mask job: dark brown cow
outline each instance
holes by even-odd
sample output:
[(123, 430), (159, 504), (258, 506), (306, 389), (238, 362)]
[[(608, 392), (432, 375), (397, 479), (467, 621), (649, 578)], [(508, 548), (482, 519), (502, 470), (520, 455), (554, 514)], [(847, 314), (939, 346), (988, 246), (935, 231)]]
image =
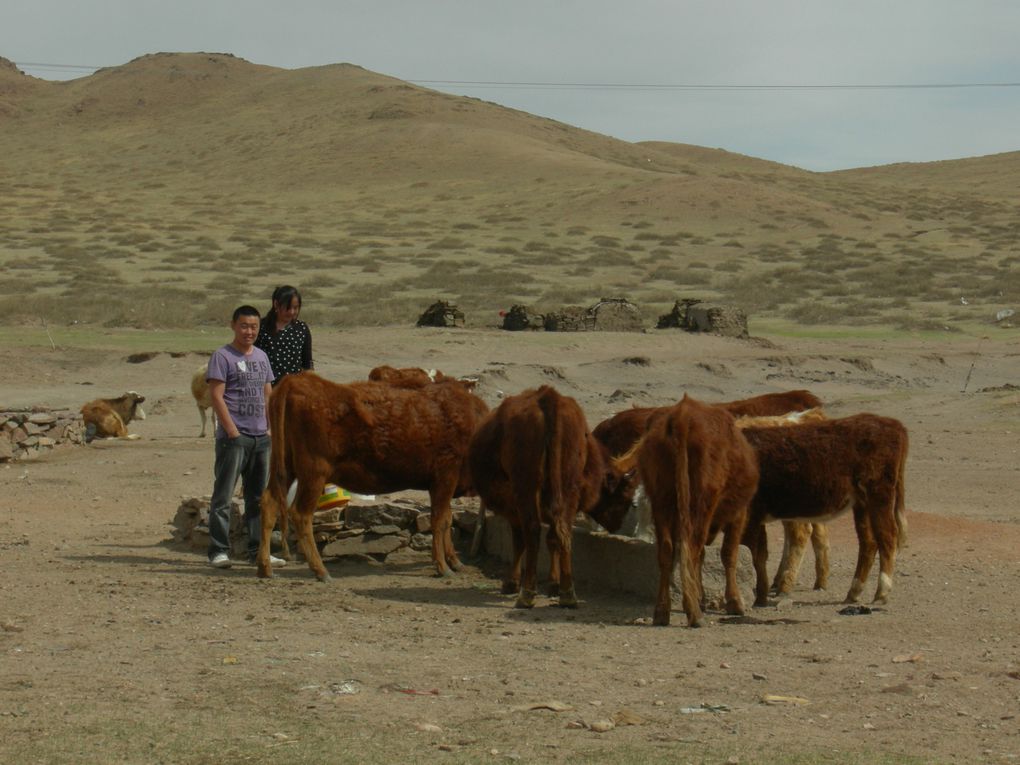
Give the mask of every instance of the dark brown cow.
[(766, 570), (767, 544), (764, 524), (772, 519), (822, 523), (852, 509), (859, 543), (857, 566), (846, 601), (859, 601), (877, 549), (880, 561), (880, 574), (874, 602), (886, 603), (891, 589), (897, 548), (907, 540), (904, 498), (904, 470), (909, 440), (905, 427), (896, 420), (867, 413), (840, 419), (810, 422), (786, 427), (746, 428), (743, 433), (758, 455), (762, 478), (751, 506), (745, 543), (751, 548), (756, 570), (756, 604), (765, 604), (768, 585)]
[[(826, 587), (828, 575), (828, 532), (822, 523), (801, 527), (787, 521), (784, 525), (784, 552), (776, 576), (774, 587), (781, 593), (789, 593), (795, 581), (809, 539), (815, 553), (816, 572), (815, 589)], [(821, 400), (805, 389), (759, 395), (751, 398), (717, 404), (738, 418), (757, 417), (785, 415), (792, 412), (800, 412), (809, 417), (821, 417)], [(620, 412), (598, 424), (593, 433), (613, 457), (621, 456), (632, 448), (648, 430), (650, 420), (671, 407), (636, 407)], [(612, 533), (619, 530), (627, 513), (623, 512), (603, 512), (599, 522)], [(639, 495), (638, 537), (646, 535), (651, 521), (647, 500)], [(628, 479), (634, 482), (637, 492), (637, 479), (631, 474)]]
[[(601, 447), (588, 431), (583, 412), (575, 400), (561, 395), (549, 385), (508, 397), (483, 421), (470, 442), (469, 459), (473, 484), (486, 507), (508, 519), (512, 530), (514, 551), (510, 571), (503, 585), (504, 593), (518, 592), (517, 608), (532, 608), (537, 594), (537, 564), (542, 522), (549, 524), (547, 539), (551, 564), (551, 589), (558, 593), (560, 606), (576, 608), (577, 600), (572, 577), (571, 538), (574, 516), (593, 507), (601, 492), (607, 491), (608, 469)], [(524, 574), (521, 578), (521, 555), (525, 557)]]
[(145, 413), (140, 404), (146, 399), (135, 391), (130, 391), (116, 398), (97, 399), (82, 405), (81, 412), (85, 426), (85, 442), (89, 443), (96, 438), (119, 438), (131, 440), (138, 439), (139, 435), (127, 433), (126, 425), (134, 419), (145, 420)]
[(615, 460), (619, 469), (627, 469), (636, 464), (650, 501), (654, 523), (660, 579), (653, 621), (655, 625), (668, 625), (670, 621), (670, 583), (679, 553), (683, 605), (690, 627), (702, 625), (701, 602), (703, 598), (701, 570), (705, 548), (719, 531), (723, 532), (721, 556), (726, 578), (725, 595), (727, 613), (740, 615), (745, 612), (736, 579), (737, 554), (747, 518), (748, 507), (757, 487), (758, 469), (754, 452), (726, 410), (685, 397), (678, 404), (652, 419), (647, 433), (629, 453)]
[(460, 565), (452, 543), (450, 499), (470, 490), (466, 459), (469, 438), (488, 410), (484, 402), (454, 382), (439, 383), (416, 389), (405, 389), (378, 382), (358, 382), (341, 386), (310, 372), (286, 376), (275, 389), (268, 405), (272, 444), (270, 477), (262, 502), (262, 534), (258, 560), (259, 576), (270, 577), (269, 540), (277, 515), (287, 508), (286, 495), (292, 480), (298, 482), (294, 508), (299, 542), (313, 572), (323, 582), (329, 578), (312, 537), (311, 517), (326, 482), (335, 483), (357, 493), (383, 493), (411, 489), (429, 490), (433, 537), (433, 560), (439, 575), (448, 575), (448, 565), (456, 570)]

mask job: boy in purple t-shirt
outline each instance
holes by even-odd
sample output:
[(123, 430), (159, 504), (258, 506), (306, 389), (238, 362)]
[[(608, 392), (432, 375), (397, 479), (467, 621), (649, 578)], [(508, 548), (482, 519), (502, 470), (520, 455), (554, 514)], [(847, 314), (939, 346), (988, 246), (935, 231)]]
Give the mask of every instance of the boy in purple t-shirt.
[[(217, 568), (230, 568), (229, 551), (230, 500), (239, 477), (242, 482), (245, 509), (244, 522), (248, 537), (248, 557), (254, 562), (260, 539), (260, 499), (268, 479), (270, 451), (266, 407), (272, 388), (273, 373), (266, 353), (253, 346), (261, 323), (257, 308), (245, 304), (234, 311), (231, 326), (234, 333), (233, 341), (216, 350), (210, 359), (206, 377), (217, 421), (214, 474), (214, 485), (209, 514), (210, 541), (208, 551), (210, 564)], [(284, 565), (282, 559), (271, 556), (272, 565)]]

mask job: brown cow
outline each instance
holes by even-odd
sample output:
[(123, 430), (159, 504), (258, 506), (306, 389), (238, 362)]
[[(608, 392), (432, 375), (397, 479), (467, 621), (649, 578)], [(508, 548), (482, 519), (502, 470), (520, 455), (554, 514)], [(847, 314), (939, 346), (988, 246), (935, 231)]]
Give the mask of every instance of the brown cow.
[(312, 372), (285, 376), (274, 390), (268, 406), (272, 441), (270, 477), (262, 502), (262, 533), (257, 572), (265, 578), (272, 574), (269, 564), (269, 540), (277, 515), (287, 508), (286, 492), (294, 479), (298, 484), (293, 510), (300, 544), (312, 570), (323, 582), (329, 578), (313, 540), (311, 518), (326, 482), (336, 483), (356, 493), (376, 494), (411, 489), (429, 490), (433, 536), (432, 555), (438, 574), (445, 575), (461, 566), (452, 543), (450, 499), (470, 490), (466, 459), (469, 438), (488, 409), (484, 402), (454, 382), (439, 383), (418, 389), (405, 389), (378, 382), (333, 383)]
[[(828, 533), (824, 526), (817, 524), (800, 528), (794, 523), (784, 523), (784, 554), (776, 574), (775, 588), (782, 593), (789, 592), (795, 581), (809, 538), (815, 551), (816, 575), (815, 588), (825, 588), (828, 575)], [(717, 404), (738, 418), (785, 415), (792, 412), (813, 412), (809, 417), (824, 417), (819, 408), (822, 401), (805, 389), (759, 395), (755, 397)], [(602, 422), (592, 431), (596, 438), (606, 446), (610, 455), (616, 457), (628, 452), (647, 431), (652, 418), (668, 410), (671, 407), (637, 407), (620, 412)], [(634, 493), (638, 498), (636, 536), (650, 539), (651, 512), (647, 501), (634, 476), (630, 474), (629, 479), (635, 484)], [(602, 514), (606, 521), (599, 521), (610, 532), (618, 532), (627, 513), (607, 513)]]
[[(803, 523), (792, 521), (782, 521), (784, 540), (782, 555), (770, 591), (782, 595), (790, 593), (795, 585), (805, 551), (810, 541), (814, 554), (816, 579), (813, 586), (815, 590), (827, 590), (829, 570), (829, 538), (827, 525), (823, 523)], [(738, 428), (787, 426), (802, 422), (823, 420), (827, 417), (819, 407), (777, 416), (739, 416), (736, 421)]]
[(418, 388), (438, 382), (457, 381), (469, 391), (473, 391), (478, 382), (477, 378), (466, 377), (460, 378), (451, 377), (436, 369), (427, 370), (419, 367), (397, 368), (385, 364), (371, 369), (368, 380), (382, 382), (398, 387), (411, 388)]
[[(548, 523), (547, 544), (549, 548), (551, 591), (559, 595), (559, 606), (574, 608), (578, 605), (572, 577), (571, 537), (574, 518), (579, 512), (591, 510), (601, 493), (617, 489), (619, 482), (610, 483), (602, 448), (588, 431), (583, 412), (575, 400), (562, 395), (549, 385), (508, 397), (482, 422), (471, 441), (468, 457), (474, 486), (485, 506), (510, 521), (513, 538), (513, 560), (502, 592), (518, 592), (516, 608), (532, 608), (537, 594), (537, 565), (542, 523)], [(521, 556), (526, 557), (523, 578), (521, 574)]]
[(616, 460), (618, 469), (628, 469), (635, 463), (650, 500), (654, 524), (660, 577), (653, 622), (657, 625), (668, 625), (670, 621), (670, 583), (679, 553), (683, 605), (690, 627), (702, 625), (701, 602), (703, 598), (701, 570), (705, 548), (719, 531), (723, 532), (721, 556), (726, 578), (725, 595), (727, 613), (741, 615), (744, 609), (736, 578), (737, 555), (747, 518), (747, 512), (758, 481), (758, 467), (754, 452), (735, 424), (733, 416), (723, 409), (685, 397), (677, 404), (652, 419), (647, 433), (630, 452)]
[(767, 543), (764, 525), (770, 519), (825, 522), (852, 509), (859, 543), (857, 566), (846, 601), (858, 602), (877, 550), (880, 558), (880, 574), (874, 602), (886, 603), (891, 589), (897, 546), (905, 544), (904, 468), (909, 443), (906, 428), (896, 420), (867, 413), (839, 419), (804, 423), (787, 427), (747, 428), (742, 432), (757, 453), (762, 477), (750, 509), (745, 543), (751, 548), (756, 570), (756, 604), (765, 604), (768, 586), (766, 570)]
[(126, 425), (134, 419), (145, 420), (145, 414), (140, 404), (145, 401), (144, 397), (132, 390), (116, 398), (92, 400), (81, 407), (81, 412), (85, 426), (85, 442), (89, 443), (96, 438), (107, 438), (138, 439), (139, 435), (127, 433)]

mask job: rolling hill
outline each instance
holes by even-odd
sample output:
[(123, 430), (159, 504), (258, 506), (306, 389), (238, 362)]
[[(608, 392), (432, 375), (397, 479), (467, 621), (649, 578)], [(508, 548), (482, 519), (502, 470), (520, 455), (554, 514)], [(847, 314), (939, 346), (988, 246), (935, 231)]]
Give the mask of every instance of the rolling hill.
[(1020, 153), (962, 160), (817, 173), (720, 150), (662, 142), (629, 143), (483, 101), (443, 94), (347, 64), (292, 70), (256, 65), (225, 53), (157, 53), (68, 82), (38, 81), (0, 60), (0, 200), (7, 214), (0, 221), (0, 322), (46, 319), (144, 327), (218, 323), (237, 300), (265, 302), (274, 284), (293, 283), (304, 289), (309, 321), (336, 325), (411, 321), (436, 297), (458, 301), (472, 324), (493, 324), (498, 310), (518, 302), (544, 307), (626, 295), (654, 318), (679, 297), (696, 296), (738, 303), (755, 316), (807, 323), (885, 324), (940, 328), (978, 321), (1020, 300), (1020, 283), (1010, 274), (1020, 252), (1015, 210), (1020, 192)]

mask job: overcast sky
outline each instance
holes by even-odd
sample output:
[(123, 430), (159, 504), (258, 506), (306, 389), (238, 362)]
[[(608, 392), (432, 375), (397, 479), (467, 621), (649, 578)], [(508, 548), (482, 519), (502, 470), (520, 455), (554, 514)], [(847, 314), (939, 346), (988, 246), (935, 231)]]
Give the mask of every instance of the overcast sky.
[(1020, 150), (1020, 1), (1000, 0), (289, 0), (3, 0), (0, 53), (31, 75), (53, 80), (82, 76), (91, 70), (55, 68), (51, 65), (116, 66), (149, 52), (228, 52), (256, 63), (291, 69), (345, 62), (443, 91), (476, 97), (630, 141), (661, 140), (717, 147), (816, 171), (899, 162), (949, 159)]

